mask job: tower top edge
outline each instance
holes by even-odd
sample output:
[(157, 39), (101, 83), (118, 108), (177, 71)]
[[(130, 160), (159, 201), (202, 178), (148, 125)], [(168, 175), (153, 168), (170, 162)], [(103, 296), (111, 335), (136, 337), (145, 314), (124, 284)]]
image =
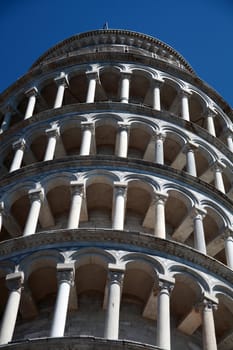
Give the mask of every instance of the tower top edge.
[(172, 65), (172, 61), (190, 73), (196, 75), (193, 69), (183, 56), (171, 47), (162, 41), (152, 36), (134, 31), (122, 29), (98, 29), (95, 30), (79, 33), (63, 40), (49, 49), (34, 62), (30, 69), (34, 69), (37, 65), (42, 65), (49, 61), (54, 60), (62, 56), (67, 55), (73, 52), (83, 52), (84, 49), (107, 45), (113, 45), (117, 46), (122, 45), (136, 49), (139, 54), (145, 55), (147, 54), (154, 55), (155, 58), (170, 59)]

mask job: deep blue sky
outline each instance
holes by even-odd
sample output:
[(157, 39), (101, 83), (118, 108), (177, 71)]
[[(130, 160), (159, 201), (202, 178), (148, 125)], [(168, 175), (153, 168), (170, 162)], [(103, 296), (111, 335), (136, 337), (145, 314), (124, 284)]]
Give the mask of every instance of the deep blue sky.
[(60, 41), (77, 33), (102, 28), (106, 20), (110, 28), (127, 29), (141, 32), (158, 38), (174, 48), (188, 61), (199, 76), (221, 94), (224, 99), (233, 107), (233, 0), (115, 0), (91, 0), (87, 1), (79, 0), (0, 0), (0, 36), (1, 40), (0, 63), (0, 93), (18, 78), (24, 74), (32, 64), (43, 52)]

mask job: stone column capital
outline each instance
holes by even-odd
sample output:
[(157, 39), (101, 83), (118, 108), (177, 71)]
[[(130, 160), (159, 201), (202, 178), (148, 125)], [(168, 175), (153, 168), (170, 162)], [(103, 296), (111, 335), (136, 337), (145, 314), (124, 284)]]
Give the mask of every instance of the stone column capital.
[(83, 198), (84, 193), (84, 189), (85, 185), (83, 181), (76, 180), (72, 180), (71, 182), (70, 180), (70, 183), (72, 194), (76, 194), (82, 196)]
[(127, 71), (121, 71), (120, 75), (121, 77), (121, 79), (126, 79), (124, 78), (131, 79), (132, 73), (133, 72)]
[(190, 150), (195, 151), (199, 148), (199, 145), (194, 142), (190, 140), (188, 140), (184, 146), (184, 153), (190, 151)]
[(93, 132), (95, 128), (95, 126), (94, 122), (90, 121), (84, 121), (86, 122), (81, 122), (81, 129), (84, 130), (89, 130)]
[(213, 165), (213, 169), (216, 171), (222, 172), (226, 167), (226, 165), (222, 162), (220, 160), (216, 160), (214, 164)]
[(152, 136), (152, 137), (154, 141), (158, 141), (159, 140), (164, 141), (166, 136), (166, 133), (165, 133), (161, 131), (155, 131), (155, 132)]
[(13, 150), (17, 150), (21, 149), (19, 150), (24, 150), (26, 146), (26, 141), (22, 138), (20, 138), (20, 139), (14, 142), (13, 141), (12, 148), (13, 146)]
[(228, 126), (225, 130), (225, 136), (228, 137), (229, 136), (233, 137), (233, 130), (232, 126)]
[(114, 184), (114, 190), (118, 193), (123, 195), (126, 196), (127, 192), (128, 183), (126, 182), (115, 181)]
[(207, 212), (202, 206), (198, 205), (194, 205), (192, 208), (192, 212), (191, 214), (192, 218), (201, 217), (201, 219), (204, 219), (205, 215), (206, 217)]
[(192, 92), (184, 88), (181, 88), (179, 91), (180, 96), (184, 96), (188, 98), (190, 98), (192, 94)]
[(60, 136), (60, 129), (58, 125), (56, 125), (52, 126), (52, 127), (45, 130), (45, 134), (46, 133), (48, 137), (56, 137), (56, 138)]
[(125, 270), (125, 266), (122, 264), (116, 264), (118, 265), (112, 264), (110, 263), (108, 266), (108, 279), (110, 283), (116, 283), (122, 286), (124, 275)]
[(233, 237), (233, 227), (226, 227), (224, 230), (224, 237), (225, 239), (229, 237)]
[(164, 82), (164, 80), (160, 78), (155, 77), (151, 79), (151, 86), (154, 87), (160, 87)]
[(15, 291), (19, 290), (23, 287), (24, 277), (24, 273), (22, 271), (18, 271), (18, 272), (11, 273), (7, 275), (6, 276), (6, 282), (7, 288), (11, 291)]
[(175, 279), (169, 276), (164, 275), (160, 274), (158, 274), (158, 283), (159, 289), (160, 291), (165, 289), (170, 294), (172, 291), (175, 283)]
[(32, 87), (30, 87), (26, 92), (25, 90), (25, 94), (27, 97), (36, 96), (38, 95), (38, 89), (34, 86)]
[(42, 202), (44, 199), (44, 189), (41, 187), (33, 189), (32, 189), (28, 191), (29, 197), (31, 202), (36, 201), (34, 200), (38, 200)]
[(166, 201), (168, 197), (168, 194), (158, 191), (155, 191), (153, 194), (153, 202), (156, 203), (160, 202), (164, 204), (165, 204)]
[(207, 111), (206, 116), (209, 117), (215, 118), (217, 115), (215, 111), (211, 108), (207, 108)]
[(198, 305), (199, 309), (206, 310), (206, 311), (211, 310), (216, 310), (218, 306), (218, 302), (219, 303), (217, 298), (213, 296), (206, 292), (204, 292), (202, 298), (202, 299)]
[(117, 123), (120, 130), (122, 131), (123, 130), (128, 131), (130, 128), (130, 124), (126, 122), (119, 122)]
[(57, 77), (54, 80), (54, 81), (58, 87), (59, 86), (61, 85), (64, 86), (66, 89), (69, 85), (69, 83), (67, 74), (64, 73), (64, 72), (60, 72), (62, 73)]
[(57, 266), (57, 278), (59, 282), (59, 283), (66, 282), (70, 284), (72, 286), (74, 285), (75, 271), (74, 264), (72, 263), (58, 263)]
[(86, 75), (89, 81), (90, 80), (96, 80), (96, 82), (99, 78), (99, 72), (97, 71), (88, 71), (87, 70)]

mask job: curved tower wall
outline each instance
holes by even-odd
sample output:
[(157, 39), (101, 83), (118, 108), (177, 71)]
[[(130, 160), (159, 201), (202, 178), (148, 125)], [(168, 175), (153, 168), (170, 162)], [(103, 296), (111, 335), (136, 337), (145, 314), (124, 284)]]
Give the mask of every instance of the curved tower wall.
[(192, 68), (179, 53), (159, 40), (139, 33), (122, 30), (99, 30), (77, 35), (65, 40), (49, 50), (35, 62), (28, 73), (0, 95), (1, 110), (0, 159), (0, 311), (1, 315), (0, 342), (3, 349), (31, 349), (128, 348), (139, 349), (145, 346), (149, 349), (229, 350), (233, 348), (233, 281), (232, 174), (233, 168), (232, 111), (220, 96), (196, 75)]

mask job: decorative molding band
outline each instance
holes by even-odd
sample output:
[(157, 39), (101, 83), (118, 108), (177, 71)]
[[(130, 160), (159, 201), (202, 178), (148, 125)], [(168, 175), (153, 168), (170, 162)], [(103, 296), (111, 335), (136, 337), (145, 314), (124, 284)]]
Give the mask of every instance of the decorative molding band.
[[(175, 58), (179, 60), (182, 64), (190, 73), (195, 74), (192, 68), (184, 58), (175, 50), (171, 47), (165, 43), (156, 38), (140, 33), (132, 31), (126, 30), (115, 30), (110, 29), (106, 30), (99, 30), (91, 31), (75, 35), (59, 43), (50, 49), (37, 59), (37, 60), (32, 67), (34, 67), (51, 58), (56, 58), (66, 52), (68, 53), (88, 46), (99, 45), (103, 44), (103, 36), (105, 45), (111, 44), (112, 45), (121, 43), (124, 45), (133, 46), (140, 49), (145, 45), (146, 51), (153, 51), (152, 47), (157, 47), (163, 49), (167, 54), (174, 55)], [(130, 42), (129, 37), (131, 40)]]
[(40, 121), (44, 121), (51, 118), (56, 118), (56, 122), (60, 118), (77, 115), (84, 113), (103, 113), (107, 111), (113, 113), (121, 113), (133, 115), (133, 114), (143, 116), (141, 117), (146, 117), (158, 119), (169, 122), (185, 129), (203, 138), (220, 150), (233, 162), (233, 154), (223, 142), (216, 137), (211, 136), (205, 129), (192, 122), (184, 120), (171, 113), (164, 111), (157, 111), (146, 106), (128, 103), (112, 102), (99, 102), (95, 103), (81, 103), (62, 106), (63, 108), (46, 110), (32, 116), (32, 117), (17, 123), (0, 135), (0, 139), (1, 141), (18, 131), (20, 132), (24, 128)]
[(1, 346), (1, 350), (55, 350), (53, 349), (60, 350), (81, 350), (79, 349), (86, 350), (144, 350), (163, 350), (159, 347), (150, 345), (137, 342), (130, 341), (124, 340), (112, 340), (101, 338), (94, 337), (90, 336), (81, 336), (79, 337), (72, 337), (50, 338), (31, 339), (27, 339), (17, 342), (12, 342), (9, 344)]
[(145, 252), (143, 253), (159, 256), (165, 256), (172, 260), (179, 261), (191, 265), (199, 270), (204, 269), (208, 273), (214, 274), (218, 279), (220, 278), (229, 283), (233, 284), (233, 271), (215, 259), (211, 257), (198, 252), (198, 251), (183, 244), (168, 240), (158, 238), (150, 235), (132, 231), (120, 231), (108, 229), (84, 229), (66, 230), (62, 230), (44, 231), (30, 236), (11, 239), (0, 244), (0, 261), (8, 260), (12, 258), (17, 260), (20, 255), (27, 254), (37, 251), (46, 249), (72, 249), (88, 247), (98, 247), (116, 249), (114, 248), (137, 252)]
[(0, 185), (4, 191), (3, 186), (7, 186), (11, 182), (13, 182), (19, 179), (27, 179), (32, 176), (40, 176), (41, 180), (41, 172), (44, 175), (48, 174), (57, 170), (60, 172), (63, 170), (67, 170), (75, 172), (77, 168), (81, 171), (87, 171), (95, 169), (103, 169), (111, 171), (113, 170), (132, 171), (143, 171), (144, 174), (149, 174), (155, 176), (163, 176), (170, 180), (174, 180), (175, 179), (183, 184), (186, 184), (190, 186), (195, 190), (199, 190), (203, 193), (205, 193), (209, 196), (219, 200), (217, 201), (230, 210), (232, 210), (232, 201), (224, 194), (213, 186), (201, 180), (197, 177), (194, 177), (183, 171), (171, 168), (170, 166), (157, 164), (152, 162), (127, 158), (120, 158), (113, 156), (97, 155), (95, 156), (68, 156), (46, 162), (40, 162), (29, 165), (8, 174), (3, 177), (0, 181)]

